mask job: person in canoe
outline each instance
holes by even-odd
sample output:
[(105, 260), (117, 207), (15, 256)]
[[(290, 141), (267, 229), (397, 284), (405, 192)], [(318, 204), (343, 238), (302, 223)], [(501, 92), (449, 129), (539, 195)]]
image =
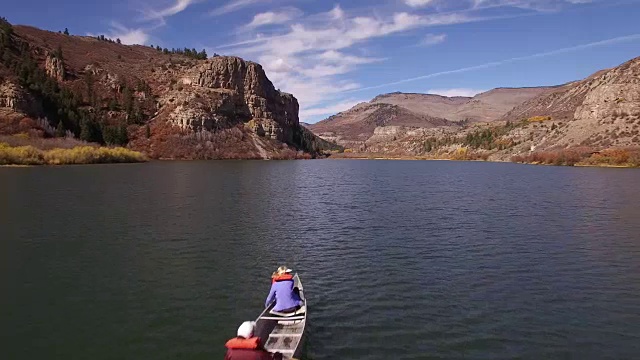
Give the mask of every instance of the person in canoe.
[(265, 303), (265, 307), (267, 307), (275, 300), (275, 304), (273, 311), (284, 313), (294, 312), (300, 308), (303, 303), (296, 288), (294, 288), (294, 284), (293, 275), (291, 274), (292, 270), (285, 266), (281, 266), (272, 276), (272, 282), (271, 289)]
[(227, 351), (224, 360), (282, 360), (283, 358), (281, 353), (270, 353), (264, 349), (259, 338), (254, 336), (255, 322), (247, 321), (240, 325), (237, 332), (237, 337), (229, 340), (226, 344)]

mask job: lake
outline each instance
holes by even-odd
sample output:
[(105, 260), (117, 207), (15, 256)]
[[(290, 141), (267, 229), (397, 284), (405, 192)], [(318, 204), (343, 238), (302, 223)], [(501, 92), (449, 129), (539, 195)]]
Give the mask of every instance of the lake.
[(278, 265), (286, 264), (301, 274), (310, 306), (306, 353), (308, 359), (507, 359), (518, 358), (633, 359), (640, 355), (640, 170), (554, 167), (494, 163), (427, 161), (314, 160), (304, 161), (153, 162), (145, 164), (18, 168), (0, 168), (0, 331), (3, 359), (223, 359), (225, 343), (242, 321), (255, 319), (262, 309), (270, 284), (270, 274)]

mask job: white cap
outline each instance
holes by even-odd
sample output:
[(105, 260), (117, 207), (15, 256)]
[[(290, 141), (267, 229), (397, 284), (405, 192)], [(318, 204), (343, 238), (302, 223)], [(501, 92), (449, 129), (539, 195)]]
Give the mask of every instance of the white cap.
[(292, 269), (287, 268), (285, 271), (285, 273), (291, 273), (292, 271)]
[(251, 321), (244, 321), (240, 326), (237, 331), (237, 336), (240, 337), (247, 338), (247, 339), (252, 337), (254, 332), (255, 322)]

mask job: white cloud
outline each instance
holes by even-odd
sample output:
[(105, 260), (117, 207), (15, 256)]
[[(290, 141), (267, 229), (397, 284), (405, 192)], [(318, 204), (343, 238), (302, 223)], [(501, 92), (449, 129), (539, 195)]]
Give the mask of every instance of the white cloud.
[[(378, 12), (373, 9), (360, 9), (358, 14), (345, 10), (339, 4), (329, 11), (309, 15), (299, 19), (276, 10), (257, 14), (249, 24), (241, 27), (237, 41), (214, 48), (214, 51), (236, 54), (256, 61), (262, 64), (269, 77), (276, 86), (295, 95), (299, 100), (303, 116), (318, 113), (319, 109), (330, 108), (332, 103), (344, 102), (344, 93), (365, 89), (347, 75), (363, 66), (384, 60), (366, 53), (368, 43), (376, 39), (434, 26), (443, 26), (517, 16), (524, 16), (522, 11), (516, 14), (487, 17), (484, 9), (496, 7), (515, 7), (528, 10), (525, 14), (543, 11), (550, 5), (584, 0), (465, 0), (466, 10), (443, 12), (441, 7), (430, 13), (402, 12)], [(282, 1), (278, 0), (233, 0), (212, 11), (213, 15), (225, 14), (258, 3)], [(431, 6), (456, 8), (452, 6), (453, 2), (434, 0), (403, 0), (405, 5), (415, 8)], [(421, 45), (434, 45), (446, 41), (446, 34), (436, 34), (425, 35)], [(495, 66), (490, 64), (427, 75), (431, 77)], [(268, 35), (259, 32), (264, 25), (271, 25)], [(366, 88), (376, 88), (414, 80), (406, 79), (399, 82)]]
[(430, 46), (439, 44), (445, 41), (447, 36), (445, 35), (447, 34), (426, 34), (420, 43), (420, 45), (425, 46)]
[(187, 9), (191, 5), (201, 0), (175, 0), (175, 3), (165, 8), (157, 10), (151, 9), (144, 11), (143, 12), (145, 16), (145, 20), (161, 20), (167, 17), (175, 15)]
[(255, 29), (264, 26), (269, 25), (280, 24), (284, 24), (289, 22), (297, 17), (302, 15), (301, 11), (295, 8), (288, 8), (280, 11), (272, 11), (256, 14), (253, 18), (251, 22), (243, 27), (246, 29)]
[(422, 7), (424, 7), (432, 4), (436, 1), (434, 0), (405, 0), (405, 4), (411, 7), (417, 8)]
[(350, 92), (377, 89), (395, 85), (447, 75), (467, 72), (495, 67), (510, 63), (557, 55), (567, 53), (593, 48), (628, 42), (640, 41), (640, 33), (626, 36), (618, 37), (590, 43), (544, 52), (538, 53), (530, 55), (491, 62), (478, 65), (451, 70), (438, 72), (411, 78), (396, 81), (378, 85), (359, 88), (351, 90), (347, 90), (344, 92)]
[(507, 7), (519, 8), (537, 11), (548, 11), (559, 10), (568, 4), (583, 4), (596, 2), (600, 0), (472, 0), (473, 9), (484, 8)]
[(449, 97), (459, 97), (457, 96), (466, 97), (472, 97), (478, 94), (487, 91), (485, 90), (476, 89), (468, 88), (452, 88), (450, 89), (432, 89), (426, 92), (429, 94), (434, 94)]
[[(255, 60), (262, 64), (269, 77), (277, 87), (294, 94), (299, 100), (303, 114), (310, 114), (311, 109), (323, 108), (327, 102), (337, 101), (341, 92), (356, 89), (360, 85), (353, 81), (340, 80), (341, 75), (349, 73), (364, 65), (385, 60), (377, 57), (365, 56), (351, 49), (357, 45), (365, 43), (370, 40), (423, 27), (461, 23), (476, 20), (464, 14), (456, 13), (420, 15), (402, 12), (381, 16), (351, 16), (338, 5), (329, 11), (307, 17), (290, 25), (277, 35), (271, 36), (259, 36), (219, 47), (230, 49), (226, 53), (232, 52)], [(277, 18), (274, 13), (260, 17), (254, 17), (255, 25), (272, 22)]]
[(234, 12), (260, 2), (264, 0), (232, 0), (224, 5), (216, 8), (208, 13), (212, 16), (218, 16)]
[[(113, 40), (120, 39), (123, 44), (129, 45), (133, 45), (137, 44), (142, 45), (146, 44), (150, 37), (150, 36), (146, 30), (138, 28), (132, 29), (126, 27), (116, 22), (112, 22), (109, 31), (105, 36)], [(88, 36), (98, 36), (95, 34), (91, 33), (87, 33)]]

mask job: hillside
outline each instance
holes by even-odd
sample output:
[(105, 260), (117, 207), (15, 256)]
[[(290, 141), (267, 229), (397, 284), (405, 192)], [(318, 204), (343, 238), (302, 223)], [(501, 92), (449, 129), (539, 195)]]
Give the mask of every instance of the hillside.
[(447, 97), (438, 95), (409, 93), (394, 93), (379, 95), (369, 102), (358, 104), (353, 108), (312, 125), (310, 129), (325, 139), (331, 139), (343, 145), (353, 147), (363, 143), (373, 135), (376, 127), (391, 126), (396, 126), (418, 128), (430, 128), (444, 126), (459, 126), (470, 123), (497, 120), (510, 110), (526, 101), (550, 90), (552, 88), (541, 87), (539, 88), (504, 88), (496, 89), (471, 97)]
[(230, 158), (290, 158), (313, 155), (335, 146), (318, 138), (298, 124), (298, 101), (291, 95), (276, 90), (260, 65), (235, 57), (215, 56), (206, 60), (206, 53), (188, 49), (172, 50), (140, 46), (126, 46), (103, 37), (74, 36), (46, 31), (27, 26), (13, 26), (2, 19), (0, 23), (0, 135), (20, 134), (34, 138), (59, 137), (109, 145), (123, 145), (143, 152), (153, 158), (203, 159)]
[[(516, 102), (522, 102), (492, 121), (470, 123), (459, 126), (422, 127), (386, 126), (374, 129), (374, 134), (356, 147), (352, 147), (352, 151), (378, 154), (443, 158), (479, 158), (497, 160), (513, 160), (530, 162), (573, 163), (599, 153), (616, 154), (616, 160), (602, 160), (600, 154), (594, 162), (612, 161), (616, 164), (640, 163), (640, 152), (636, 152), (640, 144), (640, 58), (635, 58), (615, 68), (599, 71), (586, 79), (551, 88), (526, 89), (516, 96), (508, 89), (497, 89), (478, 95), (461, 106), (478, 113), (483, 107), (473, 107), (474, 102), (497, 105), (494, 109), (504, 109)], [(313, 129), (331, 129), (327, 125), (337, 121), (331, 118)], [(459, 97), (450, 100), (438, 99), (439, 103), (451, 104), (463, 102)], [(438, 113), (453, 120), (459, 112), (455, 112), (450, 115)], [(428, 108), (429, 104), (421, 104), (422, 108)], [(339, 130), (348, 135), (348, 130)]]

